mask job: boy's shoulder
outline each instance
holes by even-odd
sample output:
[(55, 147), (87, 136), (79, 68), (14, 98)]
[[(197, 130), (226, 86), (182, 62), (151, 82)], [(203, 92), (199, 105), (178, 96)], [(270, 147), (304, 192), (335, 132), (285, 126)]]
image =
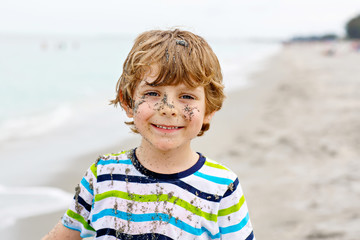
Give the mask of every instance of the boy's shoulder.
[(90, 169), (97, 178), (98, 173), (103, 173), (117, 171), (123, 168), (118, 166), (124, 166), (126, 170), (127, 166), (133, 165), (132, 164), (131, 157), (133, 153), (133, 150), (124, 150), (126, 151), (121, 151), (117, 153), (112, 153), (101, 155), (97, 158), (95, 162), (90, 166)]
[(205, 157), (205, 161), (204, 166), (200, 171), (204, 171), (204, 173), (209, 175), (224, 178), (231, 180), (229, 181), (234, 181), (237, 179), (237, 175), (229, 168), (223, 164), (208, 157)]
[(107, 165), (117, 163), (122, 163), (131, 161), (131, 157), (133, 153), (133, 150), (126, 150), (116, 153), (112, 153), (101, 155), (98, 157), (94, 164), (97, 166), (100, 165)]

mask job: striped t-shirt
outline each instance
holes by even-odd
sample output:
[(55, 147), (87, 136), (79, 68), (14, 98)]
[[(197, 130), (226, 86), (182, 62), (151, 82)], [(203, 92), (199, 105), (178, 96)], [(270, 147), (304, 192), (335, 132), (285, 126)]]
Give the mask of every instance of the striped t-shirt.
[(189, 169), (175, 174), (161, 174), (150, 171), (144, 168), (137, 159), (134, 149), (116, 154), (106, 155), (98, 159), (88, 170), (78, 186), (72, 204), (63, 217), (62, 222), (68, 228), (79, 231), (82, 237), (96, 236), (96, 239), (192, 239), (230, 239), (234, 240), (255, 239), (243, 193), (237, 177), (232, 171), (222, 165), (199, 154), (199, 159), (195, 165)]

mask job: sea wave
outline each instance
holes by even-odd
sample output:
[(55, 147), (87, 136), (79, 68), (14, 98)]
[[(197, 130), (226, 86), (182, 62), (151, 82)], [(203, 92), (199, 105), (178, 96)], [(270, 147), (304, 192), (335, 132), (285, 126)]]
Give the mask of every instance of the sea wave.
[(54, 212), (59, 210), (66, 209), (69, 205), (73, 195), (60, 189), (51, 187), (8, 187), (0, 185), (0, 229), (6, 228), (14, 224), (17, 220), (33, 216)]
[[(266, 61), (272, 56), (276, 54), (281, 48), (281, 44), (271, 43), (257, 43), (249, 42), (243, 45), (235, 44), (235, 46), (228, 44), (226, 51), (220, 52), (219, 54), (219, 58), (221, 65), (224, 79), (225, 91), (229, 92), (230, 91), (241, 89), (249, 86), (252, 84), (249, 77), (252, 73), (262, 70), (265, 66)], [(232, 52), (232, 48), (236, 49)], [(229, 51), (231, 52), (229, 55)]]
[(7, 119), (2, 122), (0, 126), (0, 142), (3, 141), (15, 140), (33, 137), (49, 132), (51, 130), (61, 126), (67, 122), (71, 118), (73, 111), (71, 107), (67, 105), (62, 105), (49, 112), (29, 116), (25, 116), (14, 118)]

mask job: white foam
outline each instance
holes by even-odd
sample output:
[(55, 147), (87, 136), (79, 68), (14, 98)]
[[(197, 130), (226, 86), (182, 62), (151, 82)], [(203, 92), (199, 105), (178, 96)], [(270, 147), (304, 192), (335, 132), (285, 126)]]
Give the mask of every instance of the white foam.
[(266, 60), (280, 50), (281, 47), (280, 44), (272, 43), (248, 42), (240, 42), (242, 43), (234, 42), (230, 42), (225, 47), (223, 43), (219, 49), (219, 60), (220, 60), (223, 73), (225, 87), (225, 91), (231, 91), (236, 90), (250, 86), (252, 84), (249, 80), (249, 75), (253, 73), (262, 69)]
[(73, 195), (60, 189), (49, 187), (6, 187), (0, 185), (0, 228), (4, 229), (10, 226), (20, 219), (38, 215), (48, 213), (54, 212), (59, 210), (66, 209), (69, 205), (73, 196)]
[(37, 136), (43, 134), (64, 124), (68, 120), (69, 120), (72, 114), (72, 110), (68, 105), (63, 105), (48, 113), (39, 114), (39, 115), (26, 116), (15, 118), (8, 119), (1, 124), (0, 129), (0, 141), (19, 139), (32, 137)]

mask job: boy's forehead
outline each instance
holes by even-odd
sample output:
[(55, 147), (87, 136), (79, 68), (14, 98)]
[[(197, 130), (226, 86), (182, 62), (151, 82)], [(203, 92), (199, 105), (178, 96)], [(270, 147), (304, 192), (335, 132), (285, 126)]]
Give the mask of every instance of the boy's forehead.
[(150, 68), (150, 69), (146, 71), (144, 75), (142, 81), (141, 79), (140, 84), (145, 85), (150, 85), (156, 81), (159, 75), (159, 74), (158, 70)]
[(185, 79), (181, 78), (184, 76), (169, 74), (166, 69), (162, 68), (159, 63), (154, 63), (144, 68), (144, 71), (142, 76), (136, 84), (136, 88), (149, 86), (153, 87), (162, 86), (181, 86), (182, 88), (195, 89), (200, 87), (205, 89), (205, 84), (201, 81), (193, 79), (189, 74)]
[(150, 85), (156, 81), (159, 75), (159, 67), (156, 65), (151, 65), (150, 67), (146, 68), (144, 73), (143, 74), (142, 78), (138, 84), (138, 86), (145, 85)]
[[(200, 86), (202, 85), (197, 83), (196, 81), (192, 79), (192, 84), (189, 84), (187, 81), (179, 79), (174, 81), (175, 80), (172, 80), (168, 81), (167, 79), (163, 79), (159, 81), (158, 82), (158, 78), (160, 73), (160, 69), (158, 65), (153, 65), (147, 69), (144, 74), (142, 79), (139, 83), (138, 86), (142, 87), (143, 86), (154, 86), (152, 87), (161, 86), (181, 86), (191, 88), (196, 88)], [(156, 84), (153, 83), (157, 82), (156, 83)]]
[(196, 92), (200, 94), (204, 93), (206, 91), (205, 90), (204, 86), (200, 85), (194, 87), (190, 86), (184, 82), (181, 82), (181, 81), (176, 84), (169, 84), (163, 83), (160, 85), (156, 85), (152, 84), (154, 81), (154, 79), (150, 78), (144, 78), (139, 84), (137, 88), (138, 91), (142, 91), (141, 89), (146, 90), (144, 89), (148, 89), (148, 87), (151, 87), (151, 89), (157, 88), (168, 87), (172, 87), (174, 90), (179, 91), (190, 91), (195, 93)]
[(193, 89), (204, 88), (204, 86), (199, 85), (194, 87), (190, 86), (184, 82), (181, 82), (181, 81), (176, 84), (166, 84), (166, 82), (163, 82), (163, 83), (159, 85), (153, 84), (156, 79), (156, 77), (154, 78), (145, 78), (142, 80), (140, 82), (138, 86), (139, 87), (141, 88), (149, 86), (151, 87), (155, 87), (170, 86), (175, 88), (184, 89)]

